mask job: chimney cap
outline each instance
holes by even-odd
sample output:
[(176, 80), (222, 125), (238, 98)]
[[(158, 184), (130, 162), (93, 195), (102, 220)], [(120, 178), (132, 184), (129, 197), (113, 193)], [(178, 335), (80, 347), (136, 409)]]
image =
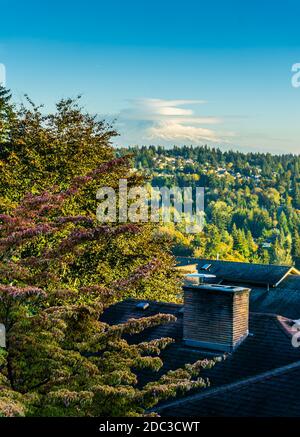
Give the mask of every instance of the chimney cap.
[(249, 288), (244, 287), (227, 285), (217, 284), (203, 284), (199, 285), (189, 284), (190, 285), (185, 285), (185, 288), (192, 288), (201, 291), (201, 290), (212, 291), (217, 291), (229, 293), (235, 293), (247, 291), (251, 291), (251, 289)]
[(184, 276), (187, 278), (216, 278), (216, 275), (205, 273), (191, 273)]

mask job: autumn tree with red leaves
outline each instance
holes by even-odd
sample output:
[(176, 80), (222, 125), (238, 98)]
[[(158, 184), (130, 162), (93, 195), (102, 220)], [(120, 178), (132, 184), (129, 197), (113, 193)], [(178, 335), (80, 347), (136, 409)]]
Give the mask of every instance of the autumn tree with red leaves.
[(129, 185), (142, 181), (141, 176), (130, 172), (130, 157), (115, 157), (110, 141), (116, 133), (110, 126), (83, 112), (75, 101), (65, 100), (59, 103), (55, 114), (43, 115), (38, 107), (16, 109), (10, 102), (9, 96), (4, 93), (5, 124), (0, 124), (0, 165), (1, 169), (0, 198), (0, 321), (6, 328), (6, 348), (0, 348), (0, 415), (5, 416), (107, 416), (140, 415), (161, 400), (196, 387), (204, 387), (209, 383), (198, 376), (202, 368), (211, 367), (216, 361), (201, 361), (165, 375), (158, 380), (141, 387), (137, 386), (139, 370), (147, 368), (156, 371), (163, 366), (158, 354), (174, 340), (165, 338), (134, 345), (129, 345), (124, 336), (141, 332), (145, 328), (175, 321), (173, 316), (161, 314), (110, 326), (100, 320), (101, 313), (110, 305), (126, 297), (156, 298), (162, 300), (176, 300), (179, 289), (179, 282), (175, 275), (167, 241), (163, 240), (152, 224), (101, 224), (96, 221), (96, 189), (102, 185), (116, 187), (120, 178), (126, 178)]
[[(49, 192), (54, 193), (73, 191), (73, 195), (66, 199), (57, 219), (62, 221), (61, 233), (76, 226), (75, 220), (82, 225), (80, 238), (91, 238), (88, 221), (95, 221), (97, 205), (96, 192), (100, 187), (108, 186), (118, 190), (120, 178), (127, 180), (128, 187), (145, 184), (142, 176), (132, 171), (131, 157), (117, 158), (111, 141), (118, 134), (113, 127), (96, 116), (86, 113), (79, 105), (80, 99), (65, 99), (59, 102), (54, 113), (46, 114), (28, 98), (20, 108), (12, 104), (9, 92), (4, 90), (0, 94), (0, 132), (5, 130), (5, 140), (0, 138), (0, 214), (13, 214), (25, 195), (29, 206), (30, 195), (35, 196), (41, 201), (43, 196), (49, 196)], [(52, 274), (58, 277), (62, 286), (72, 289), (92, 283), (110, 284), (113, 280), (120, 280), (129, 276), (156, 257), (161, 263), (150, 276), (128, 291), (131, 296), (169, 301), (176, 299), (180, 291), (179, 283), (173, 270), (175, 264), (166, 237), (157, 232), (157, 226), (149, 223), (139, 227), (139, 232), (120, 233), (109, 239), (95, 240), (87, 247), (77, 246), (67, 263), (61, 263), (59, 269), (53, 268)], [(48, 225), (39, 219), (36, 229), (31, 229), (27, 232), (37, 232), (41, 236), (35, 243), (35, 248), (27, 244), (26, 255), (31, 251), (35, 257), (39, 254), (46, 239), (52, 251), (53, 258), (55, 250), (59, 250), (61, 258), (64, 248), (55, 246), (58, 233), (53, 238), (50, 230), (45, 229)], [(44, 198), (43, 209), (48, 208), (54, 200)], [(72, 244), (72, 233), (62, 244)], [(85, 250), (85, 256), (77, 257), (77, 250)], [(40, 279), (46, 281), (45, 274)], [(104, 226), (99, 232), (105, 232)], [(62, 199), (58, 196), (56, 202)], [(42, 247), (37, 247), (37, 241)]]
[[(76, 259), (86, 256), (86, 249), (95, 244), (110, 246), (109, 242), (121, 235), (138, 235), (142, 227), (132, 224), (100, 225), (92, 217), (62, 215), (65, 203), (71, 200), (90, 178), (90, 174), (83, 178), (75, 179), (67, 190), (55, 193), (45, 192), (40, 195), (27, 195), (11, 214), (1, 214), (0, 243), (1, 265), (0, 306), (0, 320), (6, 327), (6, 348), (1, 350), (1, 376), (0, 411), (2, 415), (30, 415), (103, 416), (140, 415), (161, 400), (197, 387), (204, 387), (209, 383), (197, 375), (204, 368), (211, 367), (215, 361), (201, 361), (163, 376), (159, 380), (137, 389), (137, 372), (142, 369), (160, 370), (162, 363), (158, 353), (172, 342), (170, 337), (130, 346), (123, 336), (138, 333), (146, 328), (175, 321), (174, 316), (163, 314), (131, 320), (123, 324), (110, 326), (100, 321), (101, 314), (105, 308), (125, 295), (130, 289), (153, 273), (159, 266), (159, 260), (155, 258), (126, 277), (104, 284), (91, 282), (82, 286), (79, 280), (77, 287), (67, 288), (63, 272)], [(106, 163), (101, 171), (108, 170)]]

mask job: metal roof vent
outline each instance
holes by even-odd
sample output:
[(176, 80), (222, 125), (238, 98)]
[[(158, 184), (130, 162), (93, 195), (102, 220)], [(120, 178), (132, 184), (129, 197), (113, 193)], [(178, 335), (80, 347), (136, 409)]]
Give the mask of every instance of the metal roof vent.
[(202, 270), (209, 271), (210, 267), (211, 269), (212, 264), (206, 263), (208, 264), (205, 264), (199, 268)]
[(194, 273), (190, 274), (187, 274), (185, 277), (185, 285), (197, 286), (204, 283), (206, 279), (212, 279), (216, 278), (216, 276), (212, 274), (204, 273)]
[(178, 317), (179, 316), (183, 316), (184, 312), (184, 307), (180, 308), (177, 312)]
[(145, 310), (149, 307), (149, 303), (147, 302), (138, 302), (135, 307), (137, 307), (135, 308), (141, 310)]

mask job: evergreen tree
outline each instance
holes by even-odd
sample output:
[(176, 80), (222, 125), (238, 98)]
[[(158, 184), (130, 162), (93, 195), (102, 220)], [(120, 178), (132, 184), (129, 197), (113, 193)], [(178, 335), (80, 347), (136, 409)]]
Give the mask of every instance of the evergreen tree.
[(300, 239), (299, 232), (297, 231), (295, 231), (293, 241), (293, 253), (294, 257), (300, 258)]
[(0, 85), (0, 158), (4, 152), (6, 148), (6, 144), (10, 139), (10, 134), (12, 126), (12, 122), (14, 118), (14, 108), (11, 101), (11, 92), (4, 87)]

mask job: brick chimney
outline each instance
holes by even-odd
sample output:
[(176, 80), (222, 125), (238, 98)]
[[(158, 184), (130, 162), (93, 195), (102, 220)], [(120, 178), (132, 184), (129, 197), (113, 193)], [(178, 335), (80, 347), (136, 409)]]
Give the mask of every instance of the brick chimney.
[(183, 335), (184, 342), (188, 345), (201, 348), (227, 352), (233, 351), (248, 335), (249, 303), (249, 288), (211, 284), (198, 284), (192, 283), (184, 285), (184, 312)]

